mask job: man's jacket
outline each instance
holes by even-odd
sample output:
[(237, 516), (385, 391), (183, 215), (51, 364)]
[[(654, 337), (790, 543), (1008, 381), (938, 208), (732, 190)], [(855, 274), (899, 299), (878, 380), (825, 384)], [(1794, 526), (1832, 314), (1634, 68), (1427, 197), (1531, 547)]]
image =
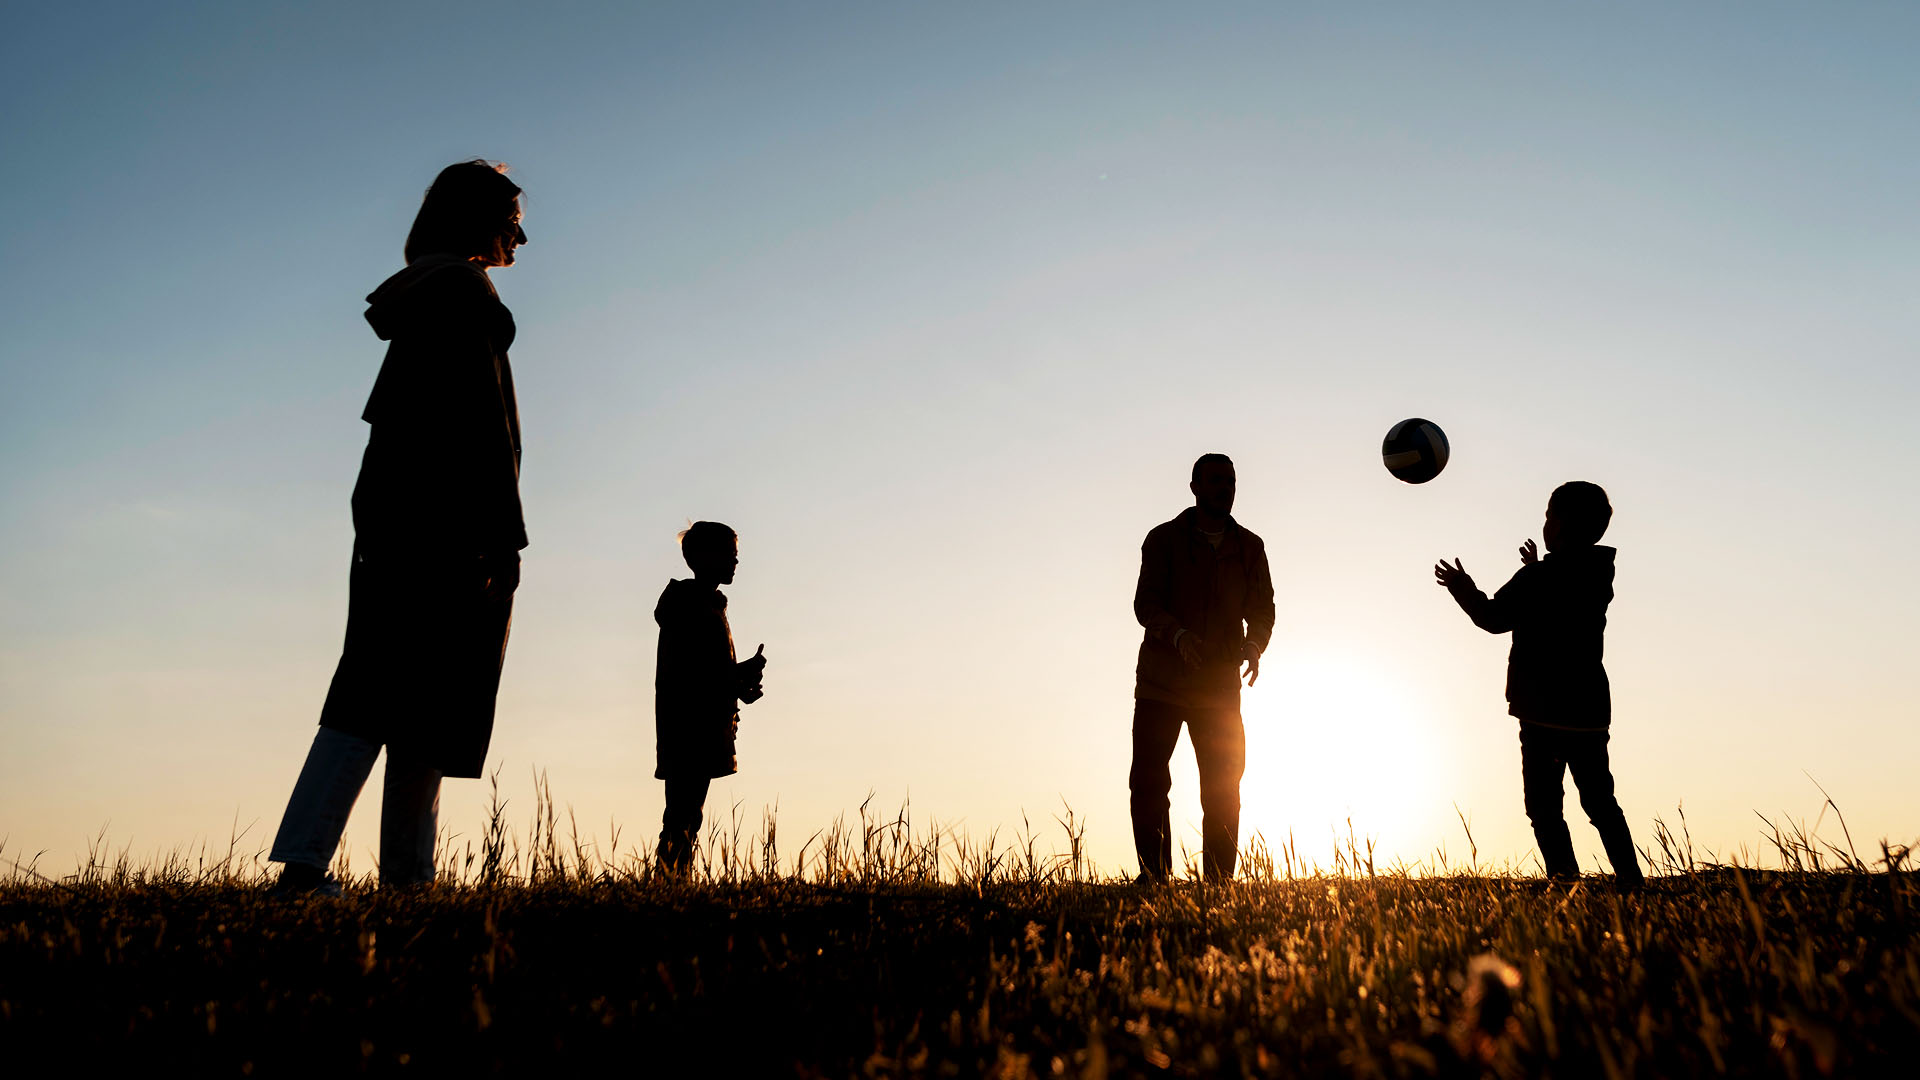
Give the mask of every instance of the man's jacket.
[(1607, 608), (1613, 596), (1615, 548), (1596, 545), (1549, 553), (1542, 561), (1525, 566), (1490, 598), (1476, 589), (1453, 589), (1454, 598), (1478, 626), (1491, 633), (1513, 632), (1507, 678), (1509, 713), (1521, 720), (1554, 727), (1583, 730), (1604, 730), (1611, 724), (1610, 684), (1603, 665), (1603, 641)]
[[(1135, 616), (1145, 630), (1136, 668), (1136, 698), (1193, 708), (1238, 708), (1240, 669), (1247, 641), (1264, 651), (1270, 640), (1275, 620), (1273, 585), (1262, 539), (1229, 518), (1218, 549), (1196, 528), (1196, 511), (1190, 508), (1178, 517), (1153, 529), (1143, 542), (1141, 568), (1134, 600)], [(1197, 666), (1185, 664), (1174, 641), (1184, 633), (1198, 636), (1202, 658)]]

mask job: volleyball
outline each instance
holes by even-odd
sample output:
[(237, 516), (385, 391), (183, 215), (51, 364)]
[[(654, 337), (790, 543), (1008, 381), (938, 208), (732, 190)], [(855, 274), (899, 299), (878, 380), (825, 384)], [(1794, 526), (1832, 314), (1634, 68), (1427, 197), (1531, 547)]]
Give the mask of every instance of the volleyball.
[(1413, 484), (1425, 483), (1438, 475), (1446, 466), (1449, 456), (1449, 444), (1445, 435), (1438, 426), (1425, 419), (1411, 418), (1395, 424), (1387, 434), (1382, 446), (1382, 460), (1387, 470), (1399, 480)]

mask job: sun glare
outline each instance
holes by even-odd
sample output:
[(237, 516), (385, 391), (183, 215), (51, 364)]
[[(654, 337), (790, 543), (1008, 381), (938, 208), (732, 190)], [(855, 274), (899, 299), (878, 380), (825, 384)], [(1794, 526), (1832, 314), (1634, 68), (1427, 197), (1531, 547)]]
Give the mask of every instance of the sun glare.
[(1272, 657), (1257, 685), (1243, 694), (1243, 709), (1248, 735), (1248, 762), (1243, 786), (1242, 839), (1248, 844), (1258, 832), (1276, 852), (1292, 834), (1299, 855), (1328, 866), (1336, 835), (1344, 845), (1349, 821), (1357, 839), (1374, 838), (1382, 850), (1419, 851), (1450, 821), (1451, 805), (1440, 792), (1449, 769), (1443, 741), (1434, 737), (1433, 718), (1416, 697), (1381, 670), (1336, 654), (1311, 653)]

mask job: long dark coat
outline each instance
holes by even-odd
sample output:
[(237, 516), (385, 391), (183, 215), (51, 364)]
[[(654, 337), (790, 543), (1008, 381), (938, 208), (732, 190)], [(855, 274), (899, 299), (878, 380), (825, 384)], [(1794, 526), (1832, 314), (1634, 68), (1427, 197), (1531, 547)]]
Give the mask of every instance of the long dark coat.
[(345, 645), (319, 723), (379, 742), (454, 777), (479, 777), (489, 745), (499, 678), (510, 624), (511, 601), (485, 598), (486, 557), (507, 558), (527, 545), (518, 489), (521, 432), (508, 354), (516, 326), (481, 267), (453, 256), (429, 255), (414, 261), (368, 296), (367, 320), (389, 349), (362, 417), (372, 428), (352, 502), (356, 535)]
[(656, 669), (656, 778), (715, 778), (736, 773), (735, 740), (739, 724), (739, 694), (745, 689), (726, 614), (726, 597), (717, 588), (692, 580), (670, 580), (653, 613), (660, 628)]

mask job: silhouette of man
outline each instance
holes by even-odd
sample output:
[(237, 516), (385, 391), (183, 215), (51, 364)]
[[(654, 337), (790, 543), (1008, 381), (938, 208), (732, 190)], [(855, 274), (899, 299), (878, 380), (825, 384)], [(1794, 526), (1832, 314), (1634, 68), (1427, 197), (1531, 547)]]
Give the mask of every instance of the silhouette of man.
[(1577, 879), (1580, 872), (1563, 810), (1563, 776), (1571, 771), (1582, 805), (1599, 834), (1620, 886), (1632, 890), (1644, 881), (1628, 825), (1615, 796), (1608, 751), (1611, 710), (1609, 681), (1603, 665), (1603, 637), (1613, 589), (1615, 548), (1599, 545), (1613, 512), (1605, 490), (1590, 482), (1572, 481), (1551, 492), (1541, 536), (1549, 553), (1543, 561), (1531, 538), (1518, 549), (1523, 567), (1490, 598), (1479, 590), (1458, 559), (1435, 565), (1435, 577), (1477, 626), (1490, 633), (1513, 633), (1507, 677), (1508, 712), (1519, 721), (1525, 806), (1548, 874), (1555, 879)]
[(1183, 724), (1187, 729), (1199, 768), (1204, 870), (1208, 880), (1231, 879), (1236, 864), (1240, 803), (1239, 786), (1245, 766), (1245, 734), (1239, 707), (1240, 677), (1253, 685), (1274, 625), (1273, 587), (1263, 541), (1231, 517), (1236, 489), (1235, 466), (1225, 454), (1209, 453), (1194, 462), (1190, 487), (1196, 505), (1150, 531), (1144, 543), (1133, 608), (1144, 632), (1137, 665), (1130, 788), (1133, 829), (1143, 882), (1165, 882), (1173, 870), (1169, 814), (1170, 760)]

